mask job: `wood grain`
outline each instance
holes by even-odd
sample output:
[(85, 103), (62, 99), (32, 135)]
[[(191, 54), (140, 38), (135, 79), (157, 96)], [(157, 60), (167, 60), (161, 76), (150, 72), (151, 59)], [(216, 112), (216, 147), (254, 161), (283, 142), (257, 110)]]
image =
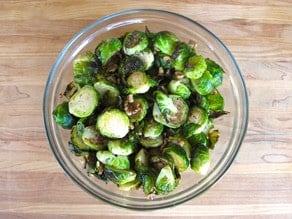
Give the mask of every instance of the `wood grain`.
[[(181, 1), (167, 0), (157, 1), (153, 0), (141, 1), (128, 0), (112, 1), (77, 1), (36, 1), (0, 0), (0, 152), (0, 218), (108, 218), (204, 218), (208, 217), (223, 218), (291, 218), (292, 214), (292, 15), (292, 2), (288, 0), (269, 1), (237, 0), (217, 1), (207, 0), (196, 1), (186, 0)], [(177, 207), (150, 212), (128, 210), (114, 207), (92, 197), (83, 191), (64, 174), (51, 153), (44, 131), (42, 115), (42, 102), (44, 87), (51, 67), (56, 57), (68, 40), (85, 26), (105, 15), (119, 11), (134, 8), (154, 8), (177, 12), (197, 21), (216, 34), (228, 47), (238, 62), (245, 80), (249, 97), (250, 110), (249, 127), (241, 149), (232, 166), (222, 180), (201, 196)]]

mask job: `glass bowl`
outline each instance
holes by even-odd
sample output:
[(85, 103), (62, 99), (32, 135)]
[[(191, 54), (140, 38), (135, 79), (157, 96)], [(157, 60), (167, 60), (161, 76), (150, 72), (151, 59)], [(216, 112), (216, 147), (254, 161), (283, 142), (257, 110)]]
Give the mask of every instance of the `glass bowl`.
[[(234, 159), (239, 149), (244, 137), (247, 128), (248, 120), (248, 102), (246, 89), (242, 76), (234, 58), (227, 48), (216, 36), (201, 25), (194, 21), (181, 15), (166, 11), (147, 9), (139, 9), (119, 12), (99, 19), (83, 29), (70, 40), (58, 56), (52, 68), (48, 78), (44, 94), (43, 105), (43, 112), (45, 128), (51, 149), (60, 165), (68, 176), (83, 189), (95, 197), (115, 205), (128, 208), (145, 210), (148, 209), (156, 209), (174, 206), (189, 200), (199, 195), (208, 189), (224, 175)], [(93, 51), (98, 43), (107, 38), (112, 37), (118, 37), (128, 31), (139, 30), (144, 31), (146, 26), (153, 32), (165, 30), (173, 32), (183, 41), (187, 42), (191, 40), (197, 43), (197, 52), (205, 57), (211, 58), (223, 67), (225, 72), (224, 76), (223, 83), (219, 90), (225, 99), (225, 110), (230, 113), (215, 120), (215, 128), (220, 130), (221, 134), (215, 149), (211, 151), (211, 165), (209, 171), (206, 176), (201, 176), (190, 170), (183, 173), (181, 182), (177, 188), (168, 195), (158, 196), (153, 199), (147, 199), (141, 190), (128, 192), (119, 190), (112, 182), (107, 184), (102, 181), (88, 175), (80, 163), (80, 159), (71, 153), (68, 146), (68, 141), (70, 137), (70, 131), (62, 129), (53, 120), (52, 113), (57, 104), (61, 102), (60, 94), (63, 92), (67, 84), (73, 79), (72, 68), (72, 63), (75, 57), (89, 50)]]

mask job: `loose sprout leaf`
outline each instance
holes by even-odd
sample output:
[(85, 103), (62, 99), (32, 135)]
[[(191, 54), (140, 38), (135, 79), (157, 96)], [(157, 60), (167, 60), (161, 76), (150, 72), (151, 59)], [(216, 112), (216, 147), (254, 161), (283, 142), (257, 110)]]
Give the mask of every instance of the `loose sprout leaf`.
[(83, 157), (85, 171), (106, 183), (112, 181), (121, 190), (128, 192), (132, 190), (141, 188), (145, 196), (164, 195), (169, 193), (176, 189), (181, 179), (180, 173), (192, 168), (194, 174), (207, 174), (211, 162), (210, 157), (210, 151), (214, 149), (219, 141), (220, 133), (215, 127), (215, 119), (228, 113), (225, 109), (223, 95), (219, 92), (223, 79), (224, 70), (217, 62), (196, 52), (194, 44), (195, 39), (191, 39), (188, 43), (180, 40), (174, 33), (168, 31), (152, 32), (146, 27), (145, 31), (137, 30), (130, 31), (120, 36), (105, 39), (97, 45), (94, 52), (89, 51), (76, 57), (72, 64), (72, 72), (73, 80), (68, 84), (63, 93), (65, 100), (56, 106), (52, 115), (56, 123), (65, 129), (71, 129), (69, 144), (69, 149), (74, 155)]
[(105, 65), (109, 59), (117, 53), (122, 48), (122, 44), (120, 40), (116, 38), (110, 38), (101, 42), (97, 47), (95, 51), (96, 54), (100, 61), (101, 61), (102, 65)]

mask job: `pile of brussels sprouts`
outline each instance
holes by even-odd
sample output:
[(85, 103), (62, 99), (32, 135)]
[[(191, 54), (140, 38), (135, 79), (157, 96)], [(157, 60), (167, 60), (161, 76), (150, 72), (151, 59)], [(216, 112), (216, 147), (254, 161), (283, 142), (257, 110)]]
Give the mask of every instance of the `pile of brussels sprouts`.
[(180, 173), (190, 169), (200, 174), (206, 174), (210, 163), (210, 152), (214, 147), (219, 137), (219, 131), (214, 129), (214, 119), (226, 113), (224, 109), (224, 99), (217, 89), (222, 83), (223, 69), (211, 59), (205, 58), (196, 52), (194, 43), (187, 43), (180, 41), (176, 35), (167, 31), (163, 31), (156, 33), (150, 32), (146, 27), (145, 31), (138, 31), (128, 32), (119, 38), (112, 38), (104, 40), (98, 44), (94, 52), (89, 51), (77, 57), (73, 63), (73, 81), (69, 83), (64, 92), (65, 100), (54, 109), (53, 116), (56, 123), (66, 129), (72, 130), (69, 145), (70, 150), (77, 156), (81, 156), (86, 161), (84, 166), (89, 173), (106, 182), (111, 181), (121, 189), (126, 191), (141, 188), (146, 195), (155, 195), (166, 194), (174, 190), (180, 182)]

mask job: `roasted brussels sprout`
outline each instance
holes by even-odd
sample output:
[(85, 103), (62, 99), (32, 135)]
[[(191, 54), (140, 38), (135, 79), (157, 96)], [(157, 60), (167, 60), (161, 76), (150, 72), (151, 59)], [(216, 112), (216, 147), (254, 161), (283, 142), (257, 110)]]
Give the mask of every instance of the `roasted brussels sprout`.
[(156, 121), (168, 127), (173, 128), (177, 128), (184, 124), (186, 122), (188, 114), (189, 108), (185, 101), (179, 96), (177, 95), (167, 95), (160, 91), (155, 92), (155, 103), (153, 109), (153, 116), (155, 120)]
[(83, 151), (85, 151), (89, 150), (89, 146), (84, 143), (82, 139), (81, 134), (79, 136), (77, 126), (73, 126), (71, 130), (71, 134), (70, 138), (71, 148), (74, 149), (73, 145)]
[(190, 97), (191, 93), (191, 92), (187, 85), (186, 85), (179, 80), (171, 80), (169, 84), (168, 83), (168, 88), (169, 92), (173, 94), (178, 95), (184, 99), (188, 99)]
[(206, 61), (207, 66), (207, 70), (209, 71), (212, 76), (212, 83), (215, 88), (221, 85), (222, 83), (224, 70), (216, 63), (212, 60), (207, 58)]
[(194, 55), (194, 50), (189, 46), (185, 43), (184, 42), (180, 42), (176, 44), (174, 51), (171, 56), (172, 60), (173, 58), (172, 64), (173, 68), (178, 71), (180, 71), (184, 70), (185, 66), (186, 63), (190, 55)]
[(140, 184), (141, 184), (141, 180), (138, 178), (137, 178), (132, 181), (126, 183), (120, 184), (119, 185), (119, 189), (125, 191), (129, 191), (139, 188)]
[(158, 147), (163, 144), (163, 138), (161, 135), (155, 138), (140, 137), (139, 139), (139, 143), (143, 146), (147, 148), (149, 148)]
[(136, 97), (130, 96), (126, 99), (124, 106), (124, 109), (129, 118), (131, 122), (138, 122), (142, 120), (143, 120), (147, 113), (149, 106), (147, 101), (145, 98), (137, 96)]
[(152, 117), (151, 119), (147, 119), (143, 128), (143, 136), (147, 138), (155, 138), (159, 137), (163, 133), (164, 127), (161, 123), (156, 122)]
[(72, 114), (71, 115), (69, 111), (68, 102), (66, 101), (64, 101), (55, 108), (53, 112), (53, 117), (56, 123), (65, 129), (70, 129), (75, 125), (77, 121), (76, 116), (75, 118)]
[(221, 94), (217, 91), (211, 93), (201, 97), (200, 106), (206, 110), (207, 112), (222, 111), (223, 111), (224, 107), (224, 99)]
[(109, 82), (105, 81), (99, 81), (94, 84), (94, 88), (97, 90), (100, 95), (101, 103), (105, 107), (113, 106), (117, 106), (120, 102), (120, 98), (121, 100), (119, 89), (113, 84)]
[(174, 170), (168, 165), (167, 165), (161, 169), (159, 173), (155, 182), (155, 189), (158, 194), (166, 194), (174, 190), (177, 186), (180, 180), (180, 178), (178, 178), (174, 172)]
[(99, 115), (97, 119), (96, 127), (102, 135), (107, 137), (110, 138), (122, 138), (126, 136), (128, 134), (129, 130), (130, 122), (128, 117), (126, 113), (118, 109), (111, 109), (107, 110)]
[(109, 151), (97, 151), (96, 154), (97, 159), (102, 163), (106, 165), (109, 165), (115, 168), (120, 169), (130, 169), (130, 162), (127, 156), (121, 155), (115, 155)]
[(83, 142), (87, 145), (88, 145), (89, 148), (93, 150), (101, 150), (105, 148), (108, 140), (97, 131), (94, 125), (90, 126), (88, 126), (83, 129), (82, 138)]
[(145, 71), (150, 69), (152, 66), (154, 62), (154, 55), (152, 51), (148, 48), (140, 52), (135, 54), (135, 56), (139, 58), (143, 63), (144, 65), (144, 69)]
[(176, 35), (170, 32), (166, 31), (160, 31), (162, 32), (158, 32), (154, 37), (154, 47), (158, 50), (167, 55), (172, 55), (174, 51), (176, 44), (179, 40)]
[(116, 184), (121, 185), (128, 183), (135, 180), (137, 175), (135, 171), (126, 169), (120, 169), (113, 167), (109, 165), (105, 165), (104, 170), (104, 174), (105, 172), (106, 177)]
[(138, 31), (135, 31), (127, 33), (123, 41), (123, 50), (125, 54), (130, 55), (136, 54), (142, 51), (148, 47), (148, 39), (145, 32)]
[(136, 71), (132, 73), (131, 73), (127, 79), (127, 83), (128, 87), (126, 90), (127, 93), (132, 94), (141, 94), (145, 93), (152, 87), (156, 85), (156, 82), (149, 77), (145, 72), (140, 71)]
[(191, 84), (193, 89), (201, 95), (206, 95), (212, 92), (214, 88), (212, 81), (212, 76), (209, 71), (205, 71), (201, 77), (197, 79), (191, 79)]
[(135, 142), (128, 139), (111, 139), (110, 141), (109, 139), (107, 146), (109, 151), (116, 155), (123, 155), (127, 156), (133, 154), (133, 153), (135, 149)]
[(118, 71), (121, 76), (121, 79), (123, 79), (131, 73), (137, 71), (145, 71), (145, 67), (143, 61), (138, 55), (133, 55), (135, 56), (126, 56), (121, 62), (119, 66)]
[(135, 158), (135, 170), (139, 172), (140, 172), (148, 168), (149, 164), (149, 155), (146, 149), (143, 148), (142, 147), (136, 155)]
[(110, 38), (101, 42), (97, 47), (95, 51), (95, 53), (103, 65), (105, 65), (111, 57), (115, 55), (117, 52), (121, 50), (122, 46), (122, 44), (120, 40), (116, 38)]
[(93, 53), (88, 51), (86, 54), (78, 56), (78, 57), (74, 59), (73, 64), (73, 74), (74, 82), (79, 85), (81, 86), (88, 85), (93, 85), (93, 83), (97, 80), (96, 75), (99, 71), (99, 68), (94, 55)]
[(66, 87), (65, 91), (64, 92), (64, 96), (68, 99), (66, 100), (70, 100), (70, 99), (80, 88), (80, 86), (76, 83), (73, 81), (71, 81)]
[(192, 80), (200, 78), (206, 70), (207, 69), (207, 65), (205, 60), (201, 55), (197, 55), (189, 58), (186, 64), (186, 68), (183, 71), (183, 72), (187, 78), (194, 79)]
[(69, 106), (69, 112), (73, 115), (80, 118), (89, 117), (87, 116), (91, 115), (99, 103), (99, 94), (92, 86), (86, 85), (80, 89), (70, 98), (68, 106)]
[(175, 167), (177, 168), (179, 172), (183, 172), (184, 171), (188, 168), (189, 164), (189, 160), (185, 151), (180, 145), (171, 143), (173, 144), (169, 144), (167, 147), (163, 148), (163, 154), (166, 154), (171, 157), (173, 162), (174, 162)]
[(202, 175), (206, 175), (208, 171), (210, 164), (210, 155), (209, 148), (205, 146), (201, 145), (197, 145), (193, 148), (190, 161), (191, 170), (192, 169), (196, 172)]

